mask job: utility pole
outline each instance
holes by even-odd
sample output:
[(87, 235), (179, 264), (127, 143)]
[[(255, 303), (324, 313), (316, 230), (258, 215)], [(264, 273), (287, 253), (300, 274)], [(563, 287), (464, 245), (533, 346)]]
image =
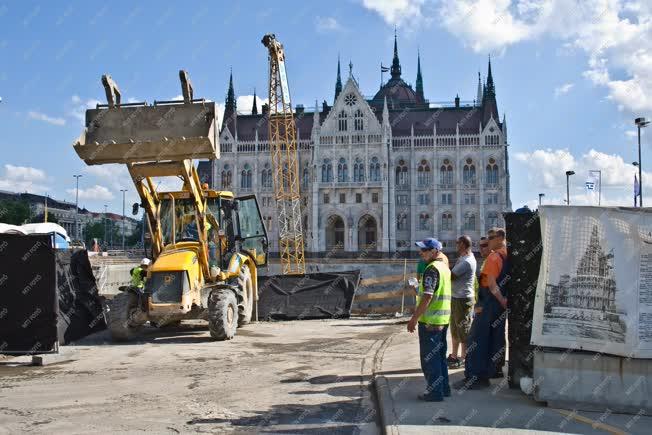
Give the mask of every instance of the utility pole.
[(570, 176), (575, 174), (575, 172), (573, 171), (566, 171), (566, 177), (567, 197), (566, 202), (568, 206), (570, 205), (569, 188), (569, 178)]
[(79, 174), (77, 175), (73, 175), (74, 178), (76, 178), (76, 198), (75, 207), (76, 205), (75, 214), (75, 236), (76, 240), (80, 240), (79, 231), (78, 210), (78, 204), (79, 182), (79, 178), (83, 175)]
[(108, 246), (107, 234), (107, 206), (105, 203), (104, 208), (104, 240), (105, 246)]
[(635, 119), (635, 124), (637, 125), (638, 135), (638, 158), (639, 180), (639, 207), (643, 208), (642, 193), (642, 187), (643, 183), (642, 178), (642, 168), (641, 145), (641, 128), (646, 127), (650, 122), (644, 118), (640, 117)]
[(127, 191), (126, 189), (121, 189), (120, 191), (122, 192), (123, 196), (123, 202), (122, 223), (122, 248), (124, 254), (125, 248), (125, 195)]

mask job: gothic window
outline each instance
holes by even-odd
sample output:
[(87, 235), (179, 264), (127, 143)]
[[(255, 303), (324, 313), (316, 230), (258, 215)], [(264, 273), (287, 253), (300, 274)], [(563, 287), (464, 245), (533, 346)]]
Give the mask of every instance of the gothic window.
[(380, 181), (380, 166), (379, 161), (377, 157), (372, 157), (369, 169), (369, 177), (370, 181)]
[(453, 168), (449, 160), (445, 159), (440, 169), (440, 184), (445, 185), (453, 185)]
[(363, 117), (363, 113), (359, 109), (355, 111), (354, 118), (354, 129), (357, 131), (362, 131), (363, 129), (364, 124)]
[(443, 205), (452, 205), (452, 193), (442, 193), (441, 196), (441, 200), (440, 204)]
[(395, 181), (397, 186), (407, 186), (409, 183), (408, 167), (405, 161), (401, 159), (396, 167), (396, 176)]
[(330, 159), (326, 159), (323, 161), (322, 168), (322, 182), (332, 182), (333, 180), (333, 175), (332, 164)]
[(365, 177), (364, 164), (363, 164), (361, 159), (356, 157), (354, 167), (354, 182), (363, 182), (365, 181)]
[(430, 167), (428, 162), (424, 158), (420, 163), (417, 170), (417, 177), (419, 187), (424, 187), (430, 184)]
[(400, 213), (397, 217), (397, 221), (396, 226), (397, 230), (406, 230), (407, 228), (407, 214), (405, 213)]
[(357, 101), (357, 97), (353, 94), (352, 93), (346, 95), (344, 100), (346, 105), (351, 107), (355, 105)]
[(490, 211), (487, 215), (486, 222), (486, 226), (489, 228), (499, 227), (498, 220), (498, 215), (495, 211)]
[(475, 194), (473, 193), (464, 193), (464, 204), (469, 205), (474, 205), (475, 203)]
[(344, 182), (348, 181), (348, 167), (344, 158), (340, 158), (338, 164), (338, 182)]
[(231, 188), (232, 184), (232, 173), (229, 164), (225, 164), (223, 170), (221, 174), (221, 180), (222, 188), (225, 189)]
[(307, 188), (309, 184), (310, 178), (309, 170), (306, 166), (303, 170), (302, 181), (303, 179), (303, 187)]
[(490, 158), (488, 163), (486, 167), (486, 180), (487, 184), (498, 184), (498, 166), (494, 158)]
[(487, 204), (498, 204), (498, 194), (496, 193), (488, 193), (487, 196)]
[(422, 193), (418, 195), (418, 204), (421, 205), (428, 205), (429, 203), (429, 194), (427, 193)]
[(463, 229), (466, 231), (475, 231), (476, 227), (476, 220), (475, 216), (472, 212), (469, 212), (465, 213), (464, 218)]
[(442, 214), (441, 219), (441, 230), (444, 231), (452, 231), (453, 229), (453, 218), (451, 213), (450, 212), (446, 212)]
[(264, 190), (268, 190), (272, 188), (272, 171), (269, 163), (265, 163), (262, 171), (261, 172), (261, 185)]
[(240, 187), (243, 189), (251, 189), (252, 185), (252, 172), (251, 168), (249, 164), (245, 164), (243, 169), (241, 172), (241, 182)]
[(419, 229), (422, 230), (429, 230), (431, 229), (430, 220), (430, 216), (426, 213), (421, 213), (419, 216)]
[(472, 160), (473, 159), (467, 158), (465, 164), (463, 168), (463, 183), (472, 185), (476, 183), (476, 170)]
[(346, 112), (343, 110), (339, 113), (338, 118), (338, 129), (341, 133), (348, 130), (347, 123), (347, 116)]

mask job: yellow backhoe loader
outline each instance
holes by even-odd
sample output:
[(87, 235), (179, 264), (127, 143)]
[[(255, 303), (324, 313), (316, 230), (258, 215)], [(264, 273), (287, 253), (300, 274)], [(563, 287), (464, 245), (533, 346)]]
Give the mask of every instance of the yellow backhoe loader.
[[(142, 202), (134, 204), (134, 212), (143, 207), (152, 243), (152, 263), (148, 269), (144, 288), (126, 287), (111, 302), (108, 313), (108, 326), (113, 339), (122, 341), (132, 339), (147, 321), (160, 326), (177, 323), (185, 319), (204, 319), (208, 321), (211, 337), (218, 340), (232, 339), (239, 325), (247, 324), (254, 317), (258, 296), (258, 267), (266, 265), (268, 249), (267, 235), (255, 196), (234, 197), (231, 192), (211, 190), (201, 184), (192, 159), (202, 158), (219, 159), (219, 147), (214, 103), (193, 98), (193, 89), (186, 71), (180, 73), (183, 100), (121, 104), (120, 90), (109, 75), (102, 76), (108, 103), (86, 111), (85, 129), (74, 144), (74, 150), (87, 165), (125, 163)], [(159, 191), (155, 182), (161, 178), (179, 179), (183, 186), (177, 191)]]

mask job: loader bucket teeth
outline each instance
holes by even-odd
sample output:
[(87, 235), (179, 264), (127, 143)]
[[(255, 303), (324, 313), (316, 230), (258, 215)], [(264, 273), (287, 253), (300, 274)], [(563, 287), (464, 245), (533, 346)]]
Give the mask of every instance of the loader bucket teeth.
[(178, 161), (186, 159), (219, 159), (219, 149), (215, 111), (215, 104), (211, 102), (180, 102), (150, 105), (103, 107), (87, 110), (86, 115), (85, 130), (73, 145), (78, 155), (88, 165), (161, 161)]

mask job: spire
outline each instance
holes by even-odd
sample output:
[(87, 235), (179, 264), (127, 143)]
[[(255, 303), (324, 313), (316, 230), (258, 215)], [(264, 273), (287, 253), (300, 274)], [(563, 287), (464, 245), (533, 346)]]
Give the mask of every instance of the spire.
[(483, 92), (481, 80), (481, 76), (480, 72), (478, 72), (478, 76), (477, 95), (476, 106), (480, 106), (482, 103)]
[(256, 91), (254, 87), (253, 101), (252, 110), (252, 115), (257, 115), (258, 113), (256, 97)]
[(230, 73), (229, 85), (227, 93), (225, 109), (225, 111), (232, 109), (234, 112), (236, 109), (236, 102), (234, 93), (233, 80), (232, 69)]
[(237, 113), (237, 105), (234, 92), (232, 70), (231, 70), (229, 82), (229, 85), (225, 102), (225, 106), (222, 124), (222, 130), (229, 128), (232, 134), (235, 135), (235, 125)]
[(342, 85), (340, 67), (340, 59), (338, 54), (337, 73), (337, 75), (335, 89), (335, 101), (341, 92), (342, 90)]
[(416, 86), (416, 90), (417, 98), (421, 100), (419, 102), (423, 103), (425, 101), (423, 89), (423, 83), (421, 71), (420, 60), (420, 53), (418, 50), (418, 62), (417, 69)]
[(495, 119), (498, 123), (500, 120), (497, 105), (495, 88), (491, 66), (491, 60), (489, 56), (488, 67), (485, 89), (483, 97), (483, 124), (486, 126), (490, 119)]
[(394, 47), (393, 60), (391, 70), (391, 75), (392, 79), (400, 79), (401, 73), (401, 68), (399, 59), (398, 55), (397, 44), (397, 40), (396, 29), (395, 27), (394, 43)]
[(487, 92), (489, 97), (495, 97), (495, 88), (492, 74), (491, 63), (491, 59), (489, 55), (488, 67), (487, 80), (486, 86), (487, 84)]

